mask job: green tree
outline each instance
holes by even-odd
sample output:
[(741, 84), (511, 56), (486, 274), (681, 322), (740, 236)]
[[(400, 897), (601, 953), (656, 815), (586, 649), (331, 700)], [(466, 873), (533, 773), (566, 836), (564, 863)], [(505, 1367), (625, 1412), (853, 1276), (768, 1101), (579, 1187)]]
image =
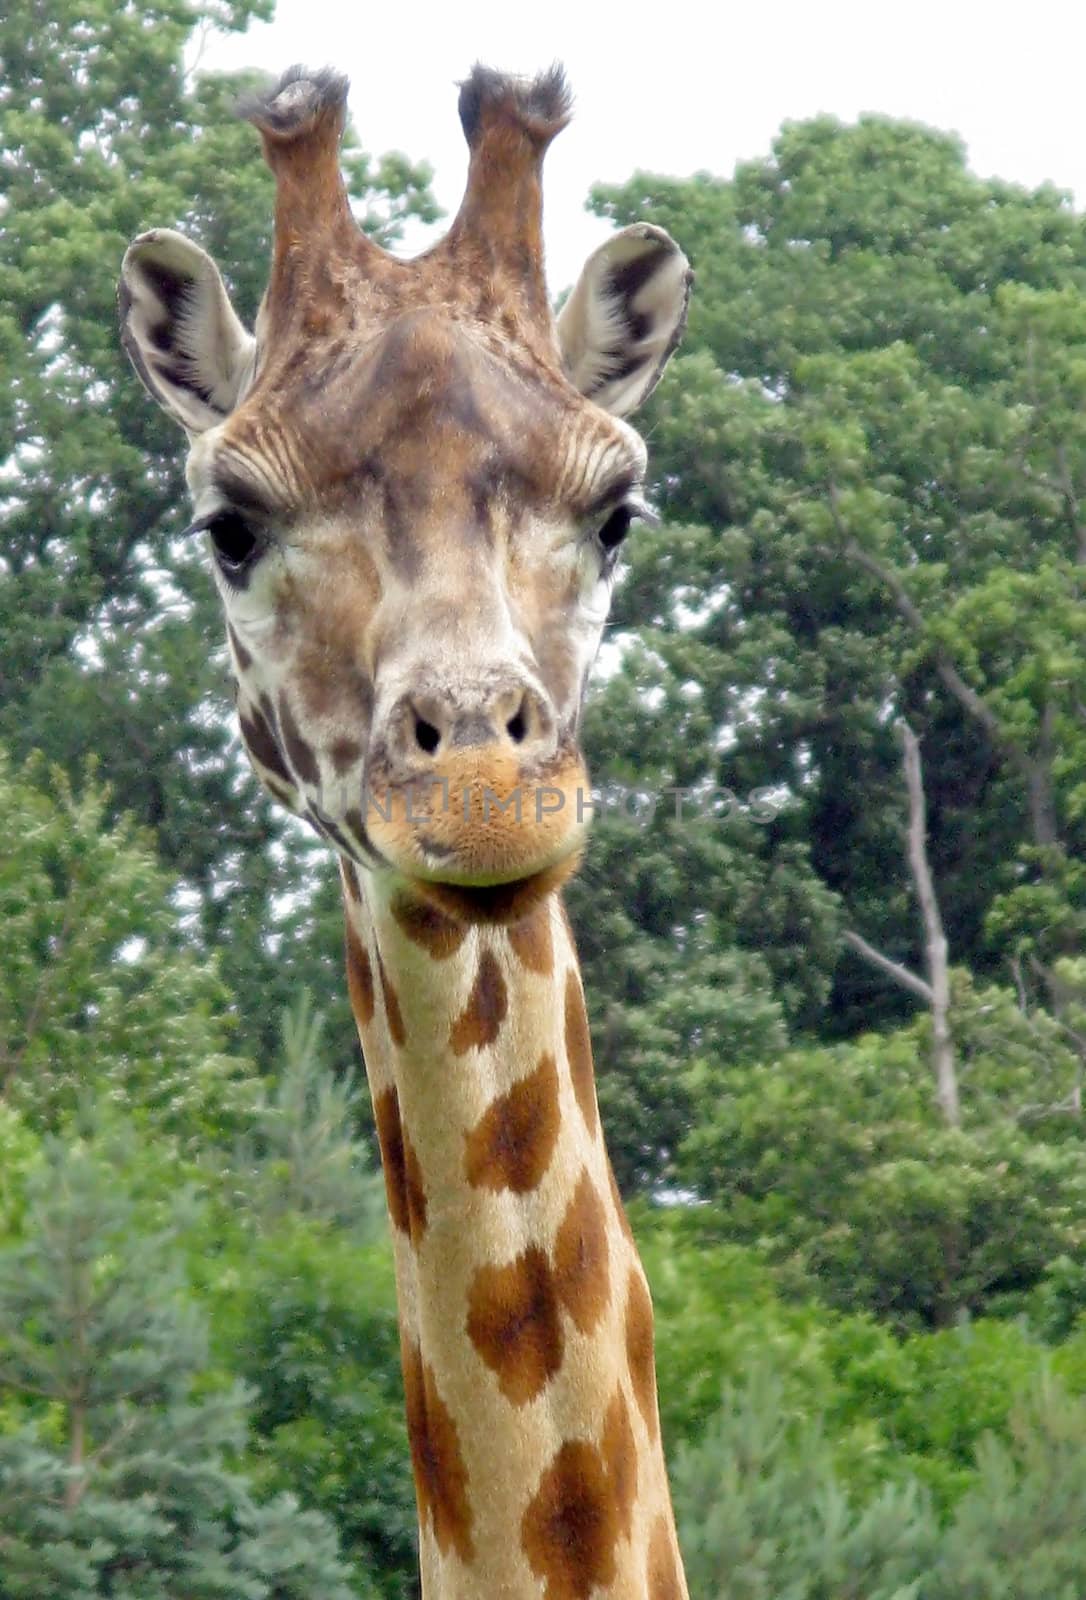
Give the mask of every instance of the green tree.
[(242, 1387), (200, 1388), (208, 1357), (207, 1332), (179, 1276), (178, 1220), (157, 1228), (145, 1225), (112, 1164), (101, 1162), (86, 1146), (49, 1143), (40, 1169), (29, 1177), (24, 1240), (0, 1251), (0, 1393), (22, 1401), (22, 1427), (0, 1439), (0, 1554), (5, 1594), (19, 1600), (112, 1596), (116, 1600), (191, 1600), (198, 1594), (210, 1600), (345, 1600), (367, 1589), (349, 1581), (329, 1525), (315, 1512), (302, 1513), (288, 1496), (260, 1507), (230, 1465), (246, 1440), (246, 1398)]
[[(900, 837), (904, 805), (892, 724), (903, 715), (923, 738), (932, 863), (954, 960), (989, 978), (1026, 947), (1046, 969), (1032, 983), (1035, 1001), (1056, 1012), (1047, 974), (1054, 962), (1080, 951), (1084, 765), (1082, 589), (1085, 547), (1079, 508), (1086, 471), (1081, 398), (1086, 342), (1086, 226), (1054, 189), (1026, 192), (969, 174), (960, 141), (871, 116), (848, 128), (826, 118), (786, 127), (765, 159), (743, 164), (732, 179), (644, 177), (594, 196), (597, 210), (623, 224), (642, 217), (668, 227), (689, 249), (699, 276), (684, 348), (651, 404), (652, 467), (666, 527), (637, 547), (617, 615), (618, 632), (650, 618), (649, 647), (601, 695), (603, 774), (649, 759), (684, 783), (774, 795), (779, 815), (762, 831), (757, 874), (768, 884), (741, 930), (720, 918), (719, 935), (764, 957), (792, 1031), (831, 1027), (843, 1036), (908, 1014), (905, 994), (834, 943), (842, 912), (877, 948), (919, 970), (919, 936)], [(611, 860), (612, 892), (640, 931), (675, 945), (721, 893), (716, 875), (693, 876), (666, 936), (645, 920), (635, 889), (640, 860)], [(799, 987), (784, 986), (772, 887), (780, 862), (802, 865), (791, 925), (821, 920), (829, 937), (808, 939)], [(623, 1075), (622, 1057), (611, 1055), (605, 1070)], [(832, 981), (830, 1019), (819, 1009)]]
[(990, 1436), (981, 1441), (977, 1456), (978, 1482), (960, 1504), (937, 1563), (920, 1591), (924, 1600), (1076, 1600), (1086, 1586), (1086, 1541), (1083, 1499), (1083, 1466), (1086, 1459), (1086, 1401), (1070, 1397), (1057, 1382), (1041, 1379), (1021, 1397), (1012, 1414), (1010, 1439), (1005, 1442)]
[(920, 1600), (920, 1576), (932, 1566), (939, 1543), (938, 1525), (926, 1495), (916, 1484), (883, 1487), (868, 1503), (858, 1502), (839, 1481), (830, 1443), (818, 1421), (799, 1416), (789, 1407), (781, 1384), (764, 1369), (755, 1369), (741, 1389), (727, 1387), (721, 1407), (701, 1442), (680, 1452), (674, 1470), (676, 1512), (690, 1591), (719, 1600)]
[(354, 1076), (338, 1076), (324, 1060), (321, 1047), (323, 1016), (314, 1012), (308, 992), (303, 991), (291, 1012), (284, 1012), (282, 1066), (273, 1079), (264, 1081), (246, 1133), (236, 1149), (230, 1179), (232, 1189), (243, 1196), (248, 1223), (262, 1231), (287, 1218), (305, 1217), (337, 1227), (352, 1227), (361, 1239), (383, 1237), (387, 1213), (383, 1179), (372, 1167), (368, 1147), (354, 1131), (368, 1120)]
[(214, 1218), (211, 1236), (195, 1234), (190, 1246), (203, 1301), (212, 1319), (215, 1364), (243, 1380), (252, 1395), (252, 1430), (246, 1462), (254, 1482), (267, 1495), (290, 1491), (308, 1508), (320, 1510), (335, 1528), (345, 1557), (389, 1600), (407, 1600), (417, 1594), (416, 1509), (406, 1436), (395, 1289), (389, 1240), (368, 1244), (355, 1233), (314, 1220), (287, 1217), (260, 1238)]
[(1029, 1292), (1045, 1281), (1049, 1262), (1081, 1250), (1086, 1172), (1082, 1125), (1068, 1091), (1078, 1080), (1078, 1063), (1052, 1018), (1025, 1018), (1004, 990), (976, 990), (959, 979), (956, 1005), (962, 1088), (962, 1126), (947, 1129), (934, 1102), (926, 1018), (897, 1034), (865, 1036), (848, 1045), (801, 1050), (747, 1067), (705, 1058), (687, 1074), (697, 1121), (680, 1148), (679, 1175), (713, 1205), (701, 1224), (716, 1234), (755, 1245), (780, 1268), (843, 1309), (868, 1309), (903, 1326), (948, 1324), (964, 1310), (1021, 1309)]
[(0, 814), (4, 843), (0, 850), (0, 1099), (25, 1112), (35, 1129), (58, 1128), (87, 1096), (124, 1111), (191, 1154), (198, 1142), (228, 1139), (255, 1100), (257, 1086), (249, 1064), (236, 1054), (228, 1012), (230, 997), (211, 959), (199, 956), (183, 940), (172, 880), (156, 860), (151, 837), (124, 818), (113, 822), (109, 791), (94, 778), (74, 789), (63, 772), (35, 761), (19, 772), (0, 753)]

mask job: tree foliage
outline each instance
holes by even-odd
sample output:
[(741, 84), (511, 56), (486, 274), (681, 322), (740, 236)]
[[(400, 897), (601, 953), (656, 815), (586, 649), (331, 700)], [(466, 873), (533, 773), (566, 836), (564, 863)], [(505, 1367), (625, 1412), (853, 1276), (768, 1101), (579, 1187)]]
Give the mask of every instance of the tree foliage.
[(0, 754), (0, 821), (7, 844), (0, 853), (0, 1098), (29, 1115), (38, 1128), (58, 1129), (85, 1097), (129, 1111), (152, 1132), (192, 1149), (197, 1141), (228, 1137), (254, 1103), (252, 1068), (234, 1052), (228, 993), (218, 976), (216, 961), (194, 950), (179, 926), (172, 879), (157, 859), (151, 836), (136, 829), (127, 817), (111, 824), (110, 792), (92, 777), (74, 788), (63, 771), (35, 761), (19, 772)]
[[(1081, 397), (1086, 315), (1086, 227), (1060, 194), (975, 179), (956, 140), (922, 129), (868, 117), (852, 128), (824, 119), (785, 128), (767, 158), (740, 166), (733, 179), (643, 177), (596, 195), (596, 208), (622, 224), (642, 217), (671, 229), (690, 250), (699, 276), (685, 345), (651, 405), (652, 466), (667, 527), (635, 552), (618, 614), (618, 629), (651, 627), (632, 669), (605, 685), (594, 727), (605, 772), (647, 764), (673, 781), (775, 795), (778, 811), (738, 870), (757, 884), (749, 914), (723, 934), (771, 961), (775, 992), (794, 1031), (849, 1034), (904, 1015), (911, 1002), (835, 942), (834, 919), (846, 918), (883, 952), (918, 968), (920, 939), (900, 840), (904, 803), (891, 724), (903, 714), (922, 736), (932, 862), (954, 959), (980, 977), (1009, 979), (1008, 959), (1020, 961), (1032, 996), (1058, 1014), (1053, 964), (1081, 949), (1082, 772), (1086, 754), (1082, 587), (1086, 546), (1078, 504), (1086, 474)], [(671, 925), (650, 922), (617, 862), (611, 892), (631, 912), (640, 967), (667, 967), (668, 949), (729, 891), (735, 875), (688, 873)], [(803, 978), (784, 981), (774, 887), (786, 865), (796, 882), (789, 904)], [(624, 1080), (630, 1069), (600, 1034), (606, 1072)]]
[(260, 1506), (228, 1464), (246, 1439), (245, 1392), (240, 1385), (200, 1393), (199, 1379), (208, 1362), (207, 1327), (183, 1290), (176, 1224), (149, 1230), (138, 1221), (133, 1199), (117, 1186), (116, 1172), (84, 1147), (51, 1143), (29, 1184), (23, 1241), (0, 1252), (0, 1393), (23, 1401), (22, 1427), (0, 1437), (0, 1549), (5, 1593), (23, 1600), (112, 1596), (119, 1600), (191, 1600), (194, 1595), (236, 1600), (346, 1600), (354, 1595), (330, 1525), (286, 1495)]

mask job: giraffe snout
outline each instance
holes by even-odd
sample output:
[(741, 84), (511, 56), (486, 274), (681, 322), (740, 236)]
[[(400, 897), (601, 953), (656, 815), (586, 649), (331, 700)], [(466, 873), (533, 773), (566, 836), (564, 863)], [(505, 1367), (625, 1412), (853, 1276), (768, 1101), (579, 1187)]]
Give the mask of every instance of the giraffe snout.
[(483, 762), (489, 752), (512, 752), (525, 767), (552, 760), (557, 747), (556, 718), (544, 695), (535, 687), (518, 680), (443, 693), (431, 691), (407, 694), (392, 716), (401, 722), (397, 742), (412, 763), (440, 764), (451, 751), (475, 749)]
[(438, 882), (481, 885), (515, 882), (551, 868), (578, 852), (592, 814), (588, 778), (578, 749), (559, 737), (557, 716), (545, 693), (520, 673), (503, 672), (446, 688), (430, 684), (404, 689), (377, 730), (369, 767), (370, 836), (387, 860), (416, 877)]

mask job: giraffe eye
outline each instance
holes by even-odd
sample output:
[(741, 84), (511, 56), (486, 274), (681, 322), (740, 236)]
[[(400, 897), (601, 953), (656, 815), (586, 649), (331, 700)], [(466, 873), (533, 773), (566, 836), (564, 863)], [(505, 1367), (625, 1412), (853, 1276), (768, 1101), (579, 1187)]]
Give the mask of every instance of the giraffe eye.
[(631, 506), (624, 504), (613, 510), (598, 532), (597, 537), (605, 552), (610, 553), (618, 548), (627, 536), (635, 513)]
[(264, 546), (260, 535), (242, 515), (234, 510), (218, 512), (207, 521), (206, 525), (219, 568), (229, 582), (240, 583)]

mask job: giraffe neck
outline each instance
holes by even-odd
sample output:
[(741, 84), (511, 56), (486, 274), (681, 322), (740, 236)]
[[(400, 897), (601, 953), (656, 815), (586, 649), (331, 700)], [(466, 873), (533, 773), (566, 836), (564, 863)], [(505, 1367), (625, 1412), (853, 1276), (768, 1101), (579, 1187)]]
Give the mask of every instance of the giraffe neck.
[(418, 1502), (423, 1595), (433, 1600), (679, 1600), (685, 1596), (659, 1434), (649, 1293), (603, 1146), (578, 964), (567, 922), (556, 894), (514, 928), (465, 926), (389, 892), (347, 867), (344, 874), (349, 986), (370, 1080), (394, 1236), (408, 1427)]

